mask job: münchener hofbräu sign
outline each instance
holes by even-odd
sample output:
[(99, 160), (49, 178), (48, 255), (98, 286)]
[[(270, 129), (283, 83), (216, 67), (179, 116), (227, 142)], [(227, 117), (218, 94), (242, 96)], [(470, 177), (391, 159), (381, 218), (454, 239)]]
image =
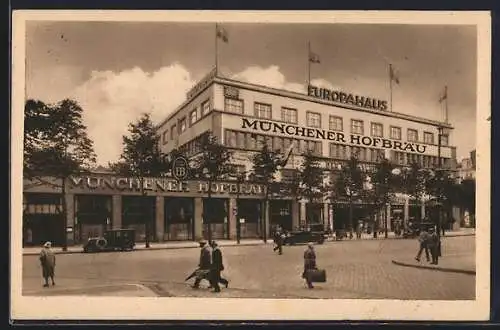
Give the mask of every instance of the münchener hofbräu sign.
[(241, 128), (290, 136), (326, 140), (343, 144), (388, 149), (407, 152), (414, 152), (422, 154), (426, 151), (426, 145), (416, 143), (399, 141), (376, 137), (365, 136), (357, 134), (353, 134), (345, 135), (344, 133), (314, 128), (301, 127), (296, 125), (263, 120), (258, 120), (242, 118)]
[[(101, 190), (139, 192), (141, 183), (140, 179), (127, 177), (99, 176), (74, 176), (70, 177), (70, 183), (72, 188), (77, 188), (90, 191)], [(168, 178), (144, 178), (143, 186), (145, 191), (149, 191), (158, 193), (169, 192), (199, 194), (206, 194), (208, 191), (208, 183), (203, 181), (180, 181)], [(234, 194), (259, 196), (265, 194), (265, 187), (261, 185), (250, 183), (244, 183), (240, 184), (229, 182), (214, 182), (212, 185), (212, 192), (214, 195), (221, 194)]]

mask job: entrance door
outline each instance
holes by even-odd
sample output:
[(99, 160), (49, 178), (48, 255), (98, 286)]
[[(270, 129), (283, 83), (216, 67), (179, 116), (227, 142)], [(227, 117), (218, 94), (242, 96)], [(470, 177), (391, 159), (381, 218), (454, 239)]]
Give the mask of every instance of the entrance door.
[(229, 215), (228, 210), (229, 200), (225, 199), (211, 198), (212, 199), (204, 198), (203, 201), (203, 234), (202, 232), (203, 237), (208, 239), (209, 225), (211, 231), (212, 239), (229, 239)]

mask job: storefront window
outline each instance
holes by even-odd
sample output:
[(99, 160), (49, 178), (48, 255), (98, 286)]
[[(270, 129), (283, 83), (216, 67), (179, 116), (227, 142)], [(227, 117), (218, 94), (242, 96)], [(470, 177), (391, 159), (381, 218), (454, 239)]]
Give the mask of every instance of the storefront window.
[(175, 198), (165, 198), (165, 232), (168, 240), (192, 240), (194, 212), (194, 200), (191, 198), (182, 198), (179, 197)]

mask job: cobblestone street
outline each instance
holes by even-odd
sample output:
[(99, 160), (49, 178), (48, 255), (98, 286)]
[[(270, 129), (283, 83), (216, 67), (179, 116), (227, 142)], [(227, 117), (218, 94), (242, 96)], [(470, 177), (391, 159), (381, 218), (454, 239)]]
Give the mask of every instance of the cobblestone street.
[[(81, 294), (96, 295), (117, 295), (120, 287), (127, 288), (129, 294), (145, 295), (199, 297), (291, 298), (430, 299), (448, 300), (475, 299), (475, 275), (394, 265), (391, 261), (396, 260), (415, 265), (419, 264), (414, 260), (418, 243), (414, 240), (333, 241), (316, 246), (318, 266), (327, 270), (327, 282), (317, 284), (313, 290), (307, 289), (301, 277), (304, 246), (285, 247), (283, 256), (272, 252), (272, 244), (252, 246), (223, 247), (225, 270), (222, 275), (230, 281), (229, 289), (223, 288), (219, 296), (204, 287), (194, 291), (184, 279), (197, 265), (199, 249), (186, 249), (122, 252), (95, 254), (79, 254), (57, 255), (56, 286), (44, 289), (42, 285), (41, 272), (37, 256), (23, 256), (23, 295)], [(475, 270), (475, 236), (443, 238), (443, 257), (439, 263), (459, 269)], [(422, 265), (428, 264), (423, 260)]]

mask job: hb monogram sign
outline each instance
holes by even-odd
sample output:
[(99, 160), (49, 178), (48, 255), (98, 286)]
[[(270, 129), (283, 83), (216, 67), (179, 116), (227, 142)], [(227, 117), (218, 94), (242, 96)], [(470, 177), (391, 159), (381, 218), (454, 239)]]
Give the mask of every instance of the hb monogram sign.
[(186, 179), (188, 175), (189, 169), (189, 167), (187, 159), (183, 157), (178, 157), (173, 160), (172, 165), (172, 174), (176, 179), (180, 181)]

